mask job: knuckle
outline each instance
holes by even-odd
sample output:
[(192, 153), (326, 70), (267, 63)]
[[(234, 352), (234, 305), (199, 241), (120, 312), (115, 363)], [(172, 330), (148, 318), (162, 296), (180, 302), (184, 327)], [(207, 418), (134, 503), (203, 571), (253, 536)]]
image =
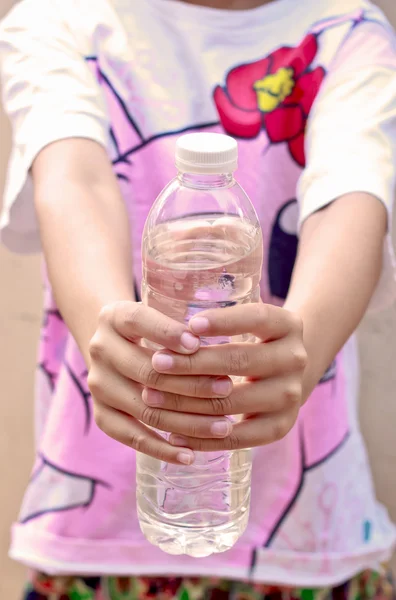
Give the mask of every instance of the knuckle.
[(155, 389), (158, 385), (158, 384), (161, 379), (161, 375), (152, 367), (150, 362), (148, 363), (145, 362), (140, 365), (138, 369), (137, 376), (139, 382), (147, 387), (153, 388)]
[(146, 453), (147, 449), (147, 439), (142, 433), (138, 433), (133, 431), (129, 431), (126, 438), (125, 443), (135, 449), (137, 452)]
[(300, 317), (294, 313), (289, 313), (290, 323), (292, 330), (300, 334), (304, 333), (303, 332), (303, 322), (301, 318), (302, 317)]
[(87, 377), (87, 384), (92, 396), (96, 398), (99, 394), (101, 390), (102, 385), (101, 387), (100, 377), (92, 370), (90, 370)]
[(99, 429), (105, 433), (107, 433), (106, 420), (104, 412), (101, 406), (96, 403), (94, 403), (94, 419), (96, 424)]
[(306, 368), (307, 364), (308, 357), (305, 348), (301, 345), (293, 350), (293, 357), (294, 365), (297, 370), (303, 370)]
[(227, 444), (228, 448), (232, 451), (234, 450), (238, 450), (241, 446), (240, 440), (238, 436), (236, 435), (234, 431), (228, 436), (227, 440)]
[(225, 366), (227, 370), (227, 374), (235, 374), (244, 373), (248, 367), (250, 362), (248, 353), (243, 349), (230, 349), (228, 353), (225, 353)]
[(293, 423), (287, 418), (283, 417), (276, 420), (273, 425), (272, 436), (272, 441), (278, 441), (284, 438), (288, 434), (292, 427)]
[[(214, 378), (210, 376), (202, 376), (196, 375), (192, 376), (186, 377), (186, 381), (185, 396), (190, 397), (198, 398), (211, 399), (213, 395), (213, 391), (212, 389)], [(183, 401), (183, 398), (180, 399)]]
[(89, 344), (89, 355), (93, 361), (99, 361), (103, 360), (105, 355), (106, 347), (101, 338), (98, 334), (95, 334), (91, 340)]
[(136, 325), (141, 319), (143, 315), (141, 314), (144, 310), (143, 305), (137, 303), (133, 303), (133, 304), (123, 311), (122, 320), (122, 325), (129, 328), (133, 330)]
[(155, 323), (154, 326), (154, 330), (157, 337), (163, 339), (168, 339), (173, 336), (172, 335), (172, 331), (171, 322), (166, 319), (159, 318)]
[(160, 410), (149, 407), (145, 407), (142, 412), (140, 420), (149, 426), (155, 429), (161, 429), (162, 419), (162, 414)]
[(229, 397), (223, 398), (213, 398), (209, 400), (210, 402), (211, 414), (218, 416), (219, 415), (224, 416), (222, 415), (227, 415), (232, 414), (232, 403)]
[(194, 377), (189, 380), (186, 384), (186, 396), (196, 397), (195, 398), (203, 396), (206, 389), (206, 382), (200, 378), (196, 378)]
[(288, 405), (295, 405), (301, 403), (302, 389), (302, 385), (296, 382), (295, 383), (291, 383), (285, 388), (284, 393), (284, 399)]
[(202, 433), (202, 427), (200, 427), (193, 421), (190, 420), (186, 429), (186, 434), (188, 437), (199, 438)]
[(163, 377), (163, 376), (153, 369), (149, 369), (147, 375), (147, 383), (149, 387), (157, 388), (159, 385)]
[(219, 312), (221, 313), (214, 315), (217, 320), (217, 326), (221, 329), (228, 330), (230, 326), (232, 323), (232, 313), (231, 309), (229, 308), (225, 309)]
[(104, 323), (107, 324), (111, 323), (113, 316), (113, 306), (109, 305), (105, 305), (100, 311), (98, 319), (100, 323)]
[(156, 447), (150, 445), (148, 448), (147, 453), (159, 460), (168, 463), (170, 459), (169, 455), (166, 451), (162, 446), (157, 448), (154, 448)]
[(190, 374), (194, 373), (194, 366), (195, 364), (194, 357), (190, 355), (184, 355), (182, 360), (183, 360), (182, 364), (183, 374)]
[(207, 451), (207, 441), (198, 437), (197, 437), (194, 442), (194, 449), (199, 452), (203, 452)]
[(184, 397), (178, 394), (173, 394), (172, 399), (172, 409), (177, 412), (183, 412), (184, 410), (185, 403), (184, 402)]

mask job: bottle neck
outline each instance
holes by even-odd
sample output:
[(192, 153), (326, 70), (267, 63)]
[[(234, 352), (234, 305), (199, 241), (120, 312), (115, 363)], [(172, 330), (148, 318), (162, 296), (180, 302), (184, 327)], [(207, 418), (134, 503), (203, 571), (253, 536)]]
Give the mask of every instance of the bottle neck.
[(204, 189), (223, 188), (230, 187), (234, 181), (232, 173), (222, 174), (196, 174), (180, 172), (178, 174), (178, 178), (182, 186), (197, 189)]

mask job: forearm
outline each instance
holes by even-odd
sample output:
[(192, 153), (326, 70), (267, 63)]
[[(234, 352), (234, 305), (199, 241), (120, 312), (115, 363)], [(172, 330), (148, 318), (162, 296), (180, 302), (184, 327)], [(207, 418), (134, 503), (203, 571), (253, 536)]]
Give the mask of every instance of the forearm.
[(308, 355), (308, 366), (305, 373), (304, 397), (307, 398), (338, 352), (356, 328), (364, 315), (381, 273), (384, 235), (386, 231), (386, 210), (377, 199), (367, 194), (355, 193), (339, 199), (322, 211), (311, 216), (303, 226), (300, 239), (298, 255), (288, 296), (284, 307), (300, 315), (304, 324), (304, 341)]
[(55, 144), (43, 150), (33, 165), (36, 209), (39, 221), (43, 247), (50, 280), (59, 309), (87, 361), (89, 342), (96, 328), (98, 315), (103, 306), (113, 301), (134, 299), (130, 238), (128, 216), (114, 176), (104, 151), (98, 144), (84, 140), (69, 140)]

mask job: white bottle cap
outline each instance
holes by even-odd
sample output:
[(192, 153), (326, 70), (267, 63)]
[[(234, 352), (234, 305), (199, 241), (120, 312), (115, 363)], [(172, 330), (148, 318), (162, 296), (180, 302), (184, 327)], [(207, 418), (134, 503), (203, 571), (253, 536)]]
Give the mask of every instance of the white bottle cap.
[(232, 173), (237, 169), (238, 157), (238, 151), (237, 142), (232, 138), (223, 134), (209, 133), (193, 133), (182, 136), (178, 139), (176, 149), (176, 166), (179, 171), (184, 173), (203, 174), (223, 174)]

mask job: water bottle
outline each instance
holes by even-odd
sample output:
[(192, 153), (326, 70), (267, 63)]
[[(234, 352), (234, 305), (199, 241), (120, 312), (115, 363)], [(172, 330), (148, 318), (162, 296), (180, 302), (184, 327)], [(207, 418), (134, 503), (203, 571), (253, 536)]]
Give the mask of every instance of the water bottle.
[[(142, 299), (144, 303), (181, 322), (187, 323), (192, 316), (203, 310), (259, 301), (263, 251), (262, 234), (257, 215), (247, 195), (235, 180), (233, 174), (237, 167), (237, 142), (224, 134), (196, 133), (183, 136), (177, 141), (176, 158), (177, 176), (164, 190), (153, 205), (144, 229), (142, 247), (143, 280)], [(236, 451), (197, 453), (195, 463), (190, 466), (169, 464), (138, 453), (137, 458), (137, 505), (141, 530), (150, 542), (170, 554), (185, 554), (195, 557), (202, 557), (230, 549), (245, 530), (249, 516), (252, 451), (245, 449)], [(254, 340), (248, 335), (231, 338), (202, 338), (201, 345)]]

